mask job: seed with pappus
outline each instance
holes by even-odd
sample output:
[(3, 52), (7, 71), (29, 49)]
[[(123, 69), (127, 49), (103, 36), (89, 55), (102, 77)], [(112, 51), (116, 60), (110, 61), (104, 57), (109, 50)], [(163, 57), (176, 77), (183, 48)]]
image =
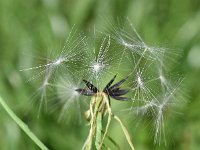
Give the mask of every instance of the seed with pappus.
[[(75, 34), (71, 33), (63, 49), (56, 55), (55, 59), (51, 59), (48, 63), (24, 70), (40, 70), (39, 75), (43, 74), (44, 79), (40, 88), (41, 94), (39, 111), (42, 107), (42, 104), (51, 100), (56, 104), (57, 110), (61, 111), (59, 121), (65, 118), (69, 121), (79, 120), (83, 119), (81, 114), (85, 113), (86, 120), (89, 121), (90, 128), (88, 136), (82, 148), (88, 150), (93, 148), (100, 149), (104, 147), (108, 149), (111, 148), (103, 141), (106, 139), (110, 140), (112, 144), (119, 148), (121, 146), (107, 134), (110, 129), (110, 124), (112, 120), (116, 120), (121, 128), (131, 149), (134, 149), (131, 137), (138, 138), (130, 134), (122, 122), (119, 118), (117, 113), (126, 114), (131, 121), (138, 119), (137, 124), (145, 122), (148, 118), (152, 124), (154, 133), (154, 142), (159, 144), (163, 141), (166, 145), (165, 118), (170, 111), (181, 101), (180, 96), (180, 89), (183, 79), (179, 76), (174, 75), (167, 63), (173, 63), (169, 59), (173, 52), (164, 48), (151, 46), (145, 43), (131, 23), (131, 30), (126, 31), (123, 27), (116, 27), (109, 33), (99, 33), (97, 38), (96, 31), (94, 36), (88, 37), (82, 34), (77, 39)], [(112, 102), (119, 106), (117, 109), (113, 106), (111, 110), (111, 99), (116, 100)], [(114, 84), (115, 79), (120, 78), (120, 80)], [(54, 108), (56, 106), (49, 104)]]

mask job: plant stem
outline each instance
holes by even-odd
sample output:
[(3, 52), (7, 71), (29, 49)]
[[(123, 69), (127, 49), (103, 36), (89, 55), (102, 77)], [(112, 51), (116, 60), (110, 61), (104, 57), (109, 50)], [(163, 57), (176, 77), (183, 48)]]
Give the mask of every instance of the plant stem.
[(100, 148), (101, 139), (102, 137), (101, 133), (102, 129), (102, 114), (100, 111), (97, 115), (96, 126), (96, 136), (95, 145), (97, 150), (101, 149)]
[(116, 119), (119, 123), (124, 133), (128, 143), (132, 150), (135, 150), (133, 145), (131, 141), (131, 137), (130, 137), (129, 133), (126, 128), (123, 124), (119, 118), (120, 117), (118, 117), (115, 115), (113, 115), (114, 119)]
[(4, 109), (8, 114), (16, 123), (32, 140), (36, 145), (43, 150), (48, 150), (48, 149), (36, 136), (28, 127), (20, 118), (15, 115), (15, 114), (9, 107), (6, 103), (1, 97), (0, 95), (0, 103)]

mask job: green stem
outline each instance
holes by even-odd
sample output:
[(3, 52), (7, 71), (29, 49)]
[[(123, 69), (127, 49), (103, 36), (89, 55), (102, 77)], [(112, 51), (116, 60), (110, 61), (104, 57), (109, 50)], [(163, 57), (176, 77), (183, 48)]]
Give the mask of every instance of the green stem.
[(0, 95), (0, 103), (4, 109), (9, 115), (16, 123), (32, 140), (36, 145), (43, 150), (48, 150), (48, 149), (36, 136), (28, 127), (22, 120), (15, 115), (15, 114), (9, 107), (1, 97)]
[(97, 118), (96, 123), (97, 121), (96, 126), (96, 136), (95, 145), (97, 150), (101, 149), (100, 148), (101, 139), (102, 137), (101, 138), (102, 124), (102, 114), (100, 111), (97, 115)]
[(119, 118), (120, 117), (118, 117), (115, 115), (113, 115), (114, 119), (116, 119), (119, 123), (124, 133), (128, 143), (132, 150), (135, 150), (133, 145), (131, 141), (131, 137), (130, 137), (129, 133), (126, 128), (123, 124)]

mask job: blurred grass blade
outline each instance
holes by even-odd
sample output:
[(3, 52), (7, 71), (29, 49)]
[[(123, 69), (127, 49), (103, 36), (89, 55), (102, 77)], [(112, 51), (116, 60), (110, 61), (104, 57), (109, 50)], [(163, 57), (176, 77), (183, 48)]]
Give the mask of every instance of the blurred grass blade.
[(97, 149), (100, 149), (100, 145), (102, 136), (101, 134), (102, 128), (102, 114), (100, 111), (97, 115), (97, 121), (96, 132), (96, 136), (95, 145)]
[[(120, 150), (120, 146), (115, 142), (113, 138), (112, 138), (108, 135), (106, 135), (107, 139), (115, 146), (117, 150)], [(102, 129), (102, 133), (104, 134), (105, 133)], [(104, 145), (103, 144), (103, 146), (104, 146)]]
[(22, 120), (15, 115), (15, 114), (9, 107), (1, 97), (0, 95), (0, 103), (4, 109), (8, 114), (17, 124), (31, 139), (36, 145), (43, 150), (48, 150), (48, 149), (36, 136), (28, 127)]
[(131, 138), (126, 128), (121, 121), (116, 115), (114, 115), (114, 119), (116, 119), (120, 124), (124, 133), (127, 140), (132, 150), (135, 150), (133, 145), (131, 141)]

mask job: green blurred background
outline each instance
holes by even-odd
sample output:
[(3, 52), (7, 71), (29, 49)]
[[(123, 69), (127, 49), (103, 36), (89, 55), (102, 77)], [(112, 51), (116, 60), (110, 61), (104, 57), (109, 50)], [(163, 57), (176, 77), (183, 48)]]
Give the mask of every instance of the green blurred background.
[[(84, 123), (80, 124), (73, 123), (69, 124), (62, 123), (58, 123), (55, 115), (46, 113), (42, 113), (39, 119), (37, 117), (37, 109), (35, 105), (28, 104), (37, 87), (36, 84), (27, 83), (27, 76), (32, 76), (19, 71), (22, 67), (33, 66), (34, 62), (34, 56), (45, 56), (50, 49), (57, 48), (61, 48), (68, 34), (73, 26), (83, 31), (87, 31), (92, 29), (94, 25), (101, 25), (104, 20), (101, 18), (114, 18), (109, 22), (115, 26), (117, 18), (129, 18), (143, 38), (148, 44), (155, 45), (163, 45), (170, 48), (181, 49), (181, 58), (178, 66), (185, 77), (185, 94), (187, 102), (181, 110), (181, 114), (176, 116), (171, 123), (173, 128), (169, 130), (173, 133), (167, 136), (167, 146), (162, 145), (158, 146), (153, 144), (153, 138), (144, 125), (144, 129), (134, 130), (131, 133), (133, 140), (134, 146), (139, 150), (165, 149), (188, 150), (196, 150), (200, 149), (200, 72), (200, 0), (168, 0), (164, 1), (158, 0), (86, 0), (31, 0), (27, 1), (17, 0), (0, 0), (0, 94), (12, 109), (30, 128), (50, 149), (61, 150), (81, 149), (88, 132), (88, 128)], [(0, 105), (0, 150), (15, 150), (30, 149), (34, 150), (38, 148), (18, 127), (15, 123), (6, 113)], [(119, 136), (120, 145), (124, 146), (123, 150), (128, 148), (123, 136), (120, 138), (121, 133), (120, 129), (112, 129), (114, 136)], [(128, 125), (129, 130), (133, 128), (134, 121)]]

